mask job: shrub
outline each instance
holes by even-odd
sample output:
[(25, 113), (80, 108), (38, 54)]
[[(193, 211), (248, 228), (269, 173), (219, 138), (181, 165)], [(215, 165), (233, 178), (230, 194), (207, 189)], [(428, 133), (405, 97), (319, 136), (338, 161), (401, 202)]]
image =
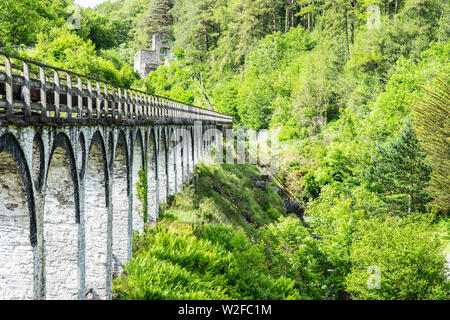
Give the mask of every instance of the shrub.
[(263, 239), (264, 247), (271, 274), (275, 276), (291, 278), (295, 280), (295, 287), (300, 293), (303, 296), (315, 299), (321, 299), (325, 294), (324, 286), (325, 282), (322, 269), (323, 263), (316, 241), (302, 224), (301, 220), (290, 217), (283, 217), (276, 223), (271, 224), (262, 229), (261, 234)]
[[(448, 299), (450, 286), (445, 274), (446, 272), (445, 259), (442, 253), (442, 246), (433, 227), (426, 221), (409, 218), (400, 219), (387, 216), (384, 220), (372, 219), (361, 222), (358, 229), (358, 239), (352, 244), (350, 259), (352, 266), (350, 274), (346, 277), (346, 287), (353, 299), (397, 300)], [(367, 285), (369, 280), (368, 268), (379, 269), (380, 273), (380, 284), (379, 289)]]

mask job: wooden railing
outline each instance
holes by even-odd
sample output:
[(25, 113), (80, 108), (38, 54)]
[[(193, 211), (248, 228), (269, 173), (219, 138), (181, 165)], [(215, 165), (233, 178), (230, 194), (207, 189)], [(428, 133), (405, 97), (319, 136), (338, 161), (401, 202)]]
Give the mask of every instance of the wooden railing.
[(55, 121), (59, 123), (102, 121), (102, 120), (114, 123), (133, 124), (141, 124), (159, 122), (192, 122), (196, 121), (211, 122), (221, 124), (232, 124), (232, 117), (222, 114), (137, 90), (118, 86), (114, 84), (66, 70), (50, 66), (34, 61), (9, 54), (0, 51), (0, 123), (12, 121), (26, 122), (30, 121), (43, 123)]

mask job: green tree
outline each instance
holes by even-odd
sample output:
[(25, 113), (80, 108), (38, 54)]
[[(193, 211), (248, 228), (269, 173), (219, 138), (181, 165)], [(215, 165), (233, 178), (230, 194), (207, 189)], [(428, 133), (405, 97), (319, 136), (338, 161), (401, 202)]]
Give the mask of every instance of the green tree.
[(433, 227), (426, 221), (417, 220), (417, 217), (406, 219), (400, 219), (393, 217), (388, 217), (382, 220), (374, 219), (362, 221), (358, 227), (357, 236), (351, 247), (350, 261), (352, 266), (351, 271), (346, 278), (346, 289), (353, 299), (364, 300), (444, 300), (449, 298), (450, 283), (446, 276), (446, 260), (442, 252), (442, 246)]
[(158, 33), (162, 35), (164, 41), (171, 41), (173, 37), (173, 29), (174, 21), (172, 13), (173, 5), (173, 0), (150, 0), (149, 6), (147, 11), (140, 23), (141, 23), (141, 27), (147, 36), (147, 43), (151, 42), (153, 34)]
[(431, 170), (431, 165), (425, 163), (425, 154), (413, 129), (411, 121), (407, 121), (405, 128), (401, 131), (399, 136), (384, 145), (378, 145), (377, 150), (377, 154), (373, 157), (371, 166), (368, 172), (368, 177), (370, 184), (372, 190), (378, 194), (380, 198), (386, 205), (389, 212), (395, 213), (401, 215), (412, 212), (425, 210), (425, 205), (431, 201), (431, 197), (426, 191), (430, 178)]
[(32, 45), (36, 42), (39, 32), (48, 32), (54, 27), (62, 27), (66, 22), (68, 15), (67, 8), (72, 2), (68, 0), (25, 0), (21, 1), (11, 0), (2, 0), (0, 3), (0, 45), (5, 46), (16, 46), (23, 45), (28, 46)]

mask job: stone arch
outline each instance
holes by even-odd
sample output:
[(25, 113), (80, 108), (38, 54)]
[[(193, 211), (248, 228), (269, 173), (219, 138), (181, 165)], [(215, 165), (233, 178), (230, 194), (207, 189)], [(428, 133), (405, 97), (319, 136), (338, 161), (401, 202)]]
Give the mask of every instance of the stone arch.
[(35, 260), (34, 249), (37, 245), (37, 235), (35, 213), (35, 201), (32, 183), (32, 177), (23, 152), (18, 141), (12, 134), (7, 133), (0, 137), (0, 299), (31, 299), (35, 296), (34, 291), (34, 266)]
[(77, 299), (79, 295), (79, 258), (78, 235), (80, 218), (79, 211), (78, 179), (73, 151), (68, 137), (60, 132), (55, 138), (49, 159), (47, 174), (44, 207), (44, 242), (45, 290), (47, 299)]
[(155, 222), (158, 216), (159, 191), (158, 166), (158, 160), (157, 143), (156, 139), (155, 130), (152, 128), (150, 131), (148, 143), (148, 166), (147, 164), (148, 172), (148, 201), (149, 209), (148, 216), (149, 214), (148, 221), (151, 222)]
[(131, 234), (129, 231), (129, 203), (130, 189), (129, 182), (130, 170), (128, 152), (128, 145), (126, 139), (125, 133), (121, 130), (118, 135), (117, 142), (112, 151), (113, 156), (111, 165), (112, 169), (112, 197), (113, 219), (112, 227), (113, 251), (113, 277), (119, 276), (122, 272), (122, 265), (128, 260), (131, 249)]
[(44, 180), (45, 168), (45, 153), (43, 141), (40, 133), (36, 133), (33, 140), (32, 161), (32, 165), (33, 177), (36, 189), (36, 190), (40, 192), (42, 188)]
[(159, 142), (158, 157), (159, 161), (158, 162), (158, 170), (160, 202), (166, 202), (168, 194), (168, 180), (167, 182), (168, 174), (168, 157), (167, 146), (166, 133), (163, 127), (160, 132)]
[(169, 191), (168, 195), (172, 195), (176, 194), (177, 190), (176, 183), (177, 179), (176, 154), (177, 145), (176, 130), (175, 131), (173, 127), (169, 130), (169, 134), (168, 157), (168, 187)]
[(144, 152), (144, 147), (143, 140), (140, 129), (138, 129), (134, 140), (132, 146), (132, 182), (133, 198), (132, 219), (132, 223), (133, 231), (137, 230), (138, 231), (142, 232), (144, 228), (144, 224), (146, 212), (143, 212), (144, 208), (142, 203), (138, 196), (137, 191), (137, 184), (139, 181), (139, 172), (141, 169), (145, 169)]
[(104, 142), (100, 133), (96, 131), (93, 136), (91, 143), (87, 160), (85, 177), (84, 181), (85, 191), (85, 210), (84, 214), (85, 226), (85, 278), (86, 296), (90, 299), (105, 299), (108, 295), (107, 291), (108, 285), (108, 266), (108, 214), (109, 200), (107, 158)]

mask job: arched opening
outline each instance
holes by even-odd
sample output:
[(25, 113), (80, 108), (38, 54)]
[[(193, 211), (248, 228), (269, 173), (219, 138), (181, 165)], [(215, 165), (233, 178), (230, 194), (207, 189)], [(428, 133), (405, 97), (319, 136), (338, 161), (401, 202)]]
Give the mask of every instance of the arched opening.
[(189, 183), (189, 179), (190, 175), (193, 171), (193, 148), (192, 135), (190, 130), (185, 129), (184, 131), (184, 135), (183, 139), (186, 141), (184, 141), (185, 151), (185, 181), (187, 183)]
[(183, 136), (184, 135), (178, 135), (177, 143), (178, 147), (176, 148), (180, 151), (178, 151), (176, 156), (177, 178), (177, 192), (181, 191), (183, 187), (183, 183), (185, 175), (185, 140)]
[(144, 229), (144, 223), (146, 212), (143, 212), (147, 209), (144, 206), (144, 196), (142, 188), (137, 188), (137, 183), (141, 184), (145, 181), (139, 178), (139, 172), (144, 170), (143, 151), (143, 144), (141, 135), (139, 130), (133, 146), (133, 171), (132, 176), (133, 196), (133, 200), (132, 221), (133, 231), (137, 231), (142, 232)]
[(107, 235), (107, 207), (106, 196), (107, 178), (106, 161), (104, 145), (98, 132), (94, 137), (89, 153), (86, 171), (85, 184), (85, 258), (86, 275), (85, 278), (86, 296), (90, 299), (103, 299), (107, 297)]
[(150, 223), (156, 221), (158, 214), (159, 191), (158, 180), (158, 174), (157, 167), (158, 169), (157, 152), (156, 141), (154, 132), (155, 131), (151, 130), (150, 135), (148, 146), (148, 204), (149, 208), (148, 215), (148, 222)]
[(176, 164), (176, 141), (175, 132), (172, 128), (170, 131), (169, 138), (168, 160), (168, 177), (169, 191), (169, 195), (174, 195), (176, 192), (177, 169)]
[(128, 167), (129, 169), (128, 160), (127, 144), (123, 132), (120, 132), (115, 151), (113, 165), (112, 188), (113, 220), (112, 226), (113, 230), (113, 277), (119, 276), (122, 272), (122, 266), (127, 260), (129, 256), (129, 244), (131, 240), (129, 232), (129, 204)]
[(168, 186), (167, 179), (168, 175), (167, 158), (168, 157), (166, 145), (166, 139), (165, 130), (161, 130), (159, 145), (158, 160), (159, 158), (158, 165), (159, 190), (160, 198), (159, 196), (160, 202), (166, 202), (168, 193)]
[(47, 177), (47, 182), (45, 195), (44, 218), (44, 243), (45, 277), (46, 299), (51, 300), (59, 299), (70, 300), (78, 299), (79, 279), (78, 254), (78, 224), (75, 206), (75, 200), (74, 183), (72, 178), (71, 169), (66, 150), (62, 147), (58, 145), (51, 155)]
[(27, 195), (31, 188), (31, 177), (25, 162), (23, 154), (15, 138), (9, 135), (4, 135), (0, 140), (0, 300), (11, 299), (33, 299), (34, 265), (34, 247), (36, 243), (34, 212), (32, 194)]

